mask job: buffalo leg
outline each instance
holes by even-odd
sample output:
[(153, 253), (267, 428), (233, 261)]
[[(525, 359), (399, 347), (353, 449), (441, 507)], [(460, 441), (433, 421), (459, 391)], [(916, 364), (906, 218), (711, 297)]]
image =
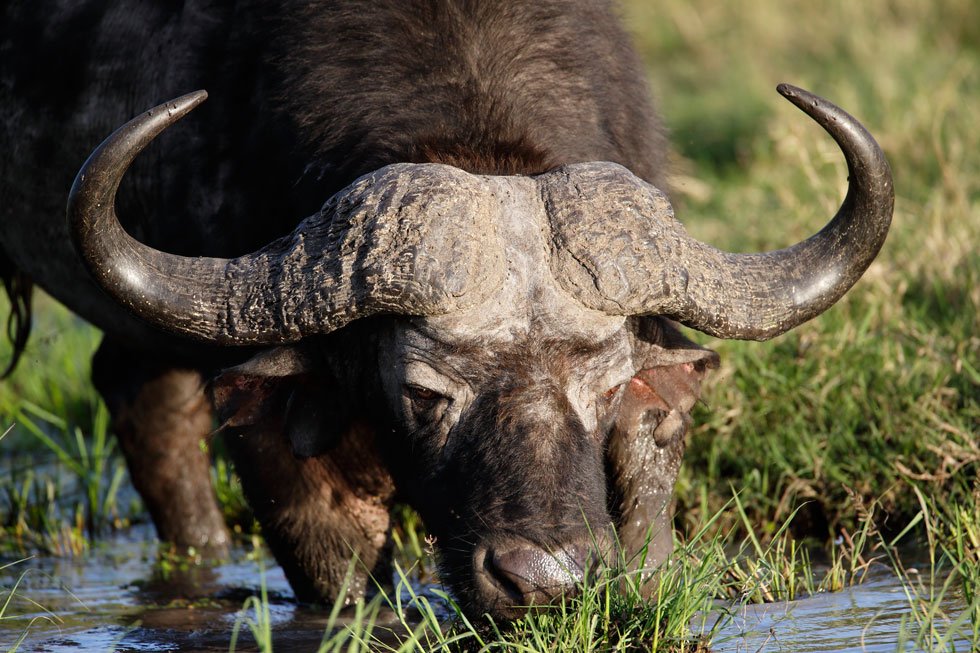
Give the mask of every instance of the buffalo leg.
[[(299, 601), (329, 603), (339, 599), (348, 605), (374, 587), (374, 579), (387, 586), (391, 577), (391, 548), (389, 534), (389, 511), (394, 497), (394, 484), (373, 449), (371, 428), (357, 424), (348, 427), (331, 449), (321, 456), (298, 458), (282, 431), (283, 401), (256, 423), (245, 427), (229, 428), (226, 443), (233, 457), (249, 503), (262, 527), (264, 537), (289, 581)], [(344, 597), (339, 596), (349, 568), (353, 574)]]
[(113, 426), (129, 469), (132, 481), (148, 509), (161, 539), (182, 546), (194, 546), (217, 554), (224, 553), (229, 541), (229, 536), (211, 485), (209, 455), (202, 443), (213, 429), (211, 404), (204, 390), (202, 376), (197, 370), (175, 368), (163, 362), (148, 361), (142, 356), (108, 339), (104, 339), (93, 361), (93, 380), (109, 407), (113, 420)]

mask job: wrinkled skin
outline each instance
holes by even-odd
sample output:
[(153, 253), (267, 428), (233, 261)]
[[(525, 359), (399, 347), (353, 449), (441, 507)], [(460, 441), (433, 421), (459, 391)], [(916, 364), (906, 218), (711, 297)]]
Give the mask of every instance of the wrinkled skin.
[[(644, 482), (667, 490), (659, 493), (630, 493), (607, 480), (604, 460), (610, 434), (625, 401), (637, 402), (633, 379), (641, 368), (633, 359), (633, 335), (625, 318), (608, 319), (590, 329), (570, 329), (549, 315), (510, 324), (511, 330), (469, 342), (435, 319), (420, 325), (396, 324), (384, 377), (387, 399), (397, 401), (393, 448), (413, 465), (399, 474), (414, 475), (410, 495), (440, 543), (447, 575), (467, 608), (493, 607), (496, 616), (517, 616), (507, 606), (546, 601), (551, 595), (534, 587), (550, 588), (562, 582), (565, 570), (578, 579), (591, 556), (606, 554), (617, 536), (610, 532), (609, 496), (628, 496), (629, 506), (613, 506), (615, 512), (629, 512), (642, 502), (650, 515), (669, 514), (668, 502), (679, 460), (675, 436), (662, 445), (638, 441), (637, 433), (624, 433), (630, 457), (642, 450), (649, 457), (664, 456), (662, 463), (646, 470)], [(645, 521), (638, 532), (621, 531), (619, 538), (629, 559), (654, 537), (648, 563), (654, 568), (671, 548), (669, 521), (663, 518), (656, 532), (649, 531), (654, 521)], [(524, 557), (535, 556), (535, 547), (556, 555), (555, 569), (537, 570), (549, 560), (505, 559), (515, 549)], [(609, 461), (613, 467), (629, 465), (625, 458)], [(710, 353), (691, 350), (694, 356), (711, 358)]]

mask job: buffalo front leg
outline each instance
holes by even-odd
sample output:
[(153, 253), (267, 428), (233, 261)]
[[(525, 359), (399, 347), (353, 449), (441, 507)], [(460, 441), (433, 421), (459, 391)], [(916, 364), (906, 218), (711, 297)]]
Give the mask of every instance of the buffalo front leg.
[[(394, 495), (394, 483), (372, 447), (373, 431), (365, 425), (356, 423), (345, 428), (328, 452), (312, 457), (298, 457), (283, 431), (283, 407), (281, 402), (254, 424), (226, 429), (226, 443), (232, 455), (248, 501), (262, 527), (263, 535), (290, 583), (299, 601), (329, 603), (339, 600), (346, 604), (352, 603), (374, 587), (374, 579), (386, 586), (391, 578), (390, 510)], [(348, 572), (352, 573), (345, 596), (339, 596)]]
[(197, 370), (176, 368), (162, 361), (152, 361), (108, 339), (104, 339), (93, 361), (93, 380), (106, 402), (113, 418), (113, 426), (129, 470), (132, 481), (148, 509), (160, 539), (182, 546), (194, 546), (219, 555), (225, 552), (230, 539), (210, 481), (210, 458), (204, 443), (212, 429), (212, 409), (204, 388), (202, 376)]

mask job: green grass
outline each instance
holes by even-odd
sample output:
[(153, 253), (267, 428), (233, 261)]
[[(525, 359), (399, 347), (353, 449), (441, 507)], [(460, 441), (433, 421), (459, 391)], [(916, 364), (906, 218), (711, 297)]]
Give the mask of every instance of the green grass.
[(801, 2), (722, 3), (702, 2), (628, 3), (625, 8), (650, 69), (679, 155), (673, 197), (677, 214), (694, 235), (718, 247), (742, 252), (779, 248), (815, 232), (832, 215), (843, 196), (847, 171), (833, 142), (771, 89), (784, 80), (826, 96), (857, 116), (876, 135), (891, 163), (896, 181), (896, 213), (888, 242), (861, 282), (832, 311), (788, 334), (765, 344), (700, 340), (722, 353), (723, 367), (711, 378), (689, 447), (678, 495), (684, 515), (715, 510), (727, 500), (730, 484), (742, 491), (752, 521), (765, 527), (807, 500), (800, 524), (825, 539), (855, 522), (845, 513), (849, 488), (866, 500), (878, 499), (893, 528), (901, 528), (919, 509), (908, 481), (916, 475), (933, 478), (929, 492), (951, 492), (950, 501), (966, 500), (954, 477), (974, 478), (980, 469), (976, 443), (980, 436), (980, 133), (980, 56), (977, 51), (978, 23), (972, 2), (830, 2), (816, 6)]
[[(102, 404), (97, 404), (93, 423), (86, 429), (70, 425), (56, 415), (26, 401), (18, 406), (14, 419), (0, 439), (6, 446), (6, 438), (18, 426), (27, 439), (33, 439), (37, 451), (33, 453), (6, 453), (7, 470), (0, 472), (0, 550), (33, 551), (61, 555), (79, 554), (88, 547), (89, 539), (128, 526), (129, 522), (120, 512), (118, 494), (126, 476), (125, 466), (109, 433), (107, 412)], [(19, 447), (29, 446), (25, 441)]]
[[(531, 612), (506, 629), (467, 619), (447, 594), (435, 591), (450, 608), (451, 618), (447, 623), (427, 597), (416, 593), (402, 565), (395, 563), (400, 577), (395, 590), (354, 606), (354, 615), (342, 626), (338, 620), (340, 603), (331, 610), (319, 651), (515, 651), (706, 651), (745, 604), (813, 596), (862, 582), (871, 565), (893, 566), (910, 606), (897, 634), (897, 645), (913, 644), (916, 650), (951, 650), (957, 642), (976, 642), (976, 574), (966, 574), (967, 567), (940, 540), (965, 531), (948, 530), (930, 514), (926, 504), (911, 526), (921, 522), (929, 536), (929, 563), (921, 574), (907, 570), (896, 548), (912, 529), (887, 542), (879, 528), (877, 504), (857, 505), (861, 527), (836, 547), (830, 561), (818, 572), (802, 547), (790, 537), (787, 520), (766, 546), (748, 524), (746, 536), (738, 543), (735, 528), (721, 535), (716, 527), (728, 509), (747, 519), (738, 495), (724, 509), (700, 525), (693, 537), (676, 543), (676, 550), (666, 564), (654, 572), (623, 571), (635, 567), (624, 559), (595, 571), (579, 595)], [(270, 622), (268, 597), (264, 586), (245, 602), (232, 635), (232, 651), (242, 624), (248, 627), (260, 651), (275, 651), (274, 632)], [(959, 582), (972, 582), (974, 594), (958, 614), (945, 613)], [(378, 617), (382, 605), (393, 609), (398, 625), (379, 625)], [(422, 538), (411, 519), (402, 525), (403, 541)], [(659, 601), (646, 600), (640, 590), (653, 579)], [(975, 547), (970, 556), (980, 555)]]
[[(703, 599), (687, 593), (709, 569), (722, 579), (708, 594), (747, 602), (791, 598), (860, 581), (872, 557), (905, 570), (893, 542), (919, 542), (931, 555), (929, 574), (906, 577), (910, 615), (901, 636), (918, 648), (941, 650), (953, 635), (980, 642), (980, 535), (976, 479), (980, 473), (980, 22), (974, 0), (831, 2), (776, 1), (624, 0), (623, 14), (649, 70), (651, 83), (675, 146), (671, 195), (677, 214), (695, 237), (731, 251), (761, 251), (785, 246), (817, 231), (836, 210), (846, 186), (846, 166), (832, 141), (773, 91), (779, 81), (803, 86), (841, 105), (867, 125), (884, 149), (895, 174), (896, 210), (891, 232), (880, 256), (853, 290), (827, 314), (769, 343), (725, 342), (693, 336), (721, 353), (723, 365), (709, 379), (677, 487), (680, 575), (668, 595), (678, 599), (650, 606), (601, 588), (577, 605), (538, 615), (509, 635), (489, 638), (502, 650), (560, 650), (555, 642), (610, 651), (618, 636), (670, 646), (701, 645), (672, 629)], [(56, 549), (59, 524), (86, 534), (113, 520), (108, 501), (116, 463), (109, 443), (76, 446), (76, 426), (97, 443), (104, 414), (88, 378), (88, 362), (98, 334), (41, 297), (27, 354), (13, 377), (0, 383), (0, 432), (15, 424), (2, 445), (8, 455), (37, 453), (39, 442), (31, 424), (60, 444), (43, 448), (56, 463), (58, 448), (89, 461), (79, 467), (58, 463), (81, 479), (82, 496), (62, 497), (52, 481), (25, 473), (5, 481), (0, 503), (7, 542), (13, 517), (33, 511), (34, 547)], [(409, 513), (398, 532), (403, 569), (427, 553), (420, 527)], [(253, 527), (229, 469), (215, 469), (223, 497), (244, 532)], [(426, 638), (457, 637), (476, 643), (476, 634), (443, 634), (432, 621)], [(966, 610), (945, 616), (939, 606), (955, 595)], [(815, 575), (810, 556), (825, 557), (831, 571)], [(361, 605), (362, 640), (375, 608)], [(351, 640), (333, 639), (325, 650), (345, 650)], [(0, 364), (10, 349), (1, 342)]]
[[(947, 503), (934, 496), (927, 498), (916, 486), (915, 493), (921, 506), (920, 515), (926, 527), (929, 556), (928, 576), (924, 579), (919, 574), (913, 579), (897, 556), (892, 556), (891, 561), (897, 572), (904, 579), (910, 610), (903, 626), (903, 641), (912, 641), (916, 648), (936, 650), (950, 647), (949, 641), (957, 635), (976, 645), (980, 645), (980, 476), (974, 481), (969, 503)], [(947, 615), (942, 612), (943, 604), (958, 590), (967, 608), (958, 615)]]
[[(416, 592), (404, 567), (396, 561), (398, 580), (393, 592), (382, 592), (371, 601), (356, 604), (353, 617), (345, 626), (338, 626), (339, 602), (333, 606), (319, 651), (396, 651), (400, 652), (457, 651), (703, 651), (713, 632), (726, 622), (726, 614), (710, 614), (714, 599), (719, 595), (724, 571), (730, 564), (717, 535), (709, 542), (700, 541), (708, 529), (703, 529), (695, 540), (682, 545), (654, 579), (661, 601), (646, 601), (640, 590), (651, 581), (651, 572), (626, 572), (630, 562), (622, 559), (615, 565), (596, 570), (590, 581), (583, 584), (580, 595), (534, 611), (507, 628), (468, 619), (448, 595), (435, 589), (434, 593), (450, 606), (452, 619), (446, 624), (429, 598)], [(267, 596), (264, 585), (258, 595), (247, 599), (236, 622), (231, 649), (235, 648), (241, 625), (247, 626), (260, 650), (271, 651), (274, 647)], [(390, 607), (398, 619), (397, 627), (378, 625), (379, 608)], [(418, 540), (422, 536), (411, 519), (401, 526), (405, 537)], [(691, 633), (691, 623), (696, 621), (699, 632)]]

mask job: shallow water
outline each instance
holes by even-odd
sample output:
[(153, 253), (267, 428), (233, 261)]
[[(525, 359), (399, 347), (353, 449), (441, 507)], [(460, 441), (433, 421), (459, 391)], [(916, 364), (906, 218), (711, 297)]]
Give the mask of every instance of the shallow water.
[[(902, 619), (910, 619), (910, 604), (899, 578), (891, 569), (883, 566), (872, 567), (864, 583), (839, 592), (827, 593), (788, 602), (745, 606), (735, 612), (734, 620), (724, 628), (712, 648), (716, 651), (791, 651), (795, 652), (854, 651), (896, 651)], [(943, 603), (944, 612), (954, 620), (964, 609), (965, 604), (955, 591), (949, 600)], [(956, 650), (972, 650), (963, 639), (957, 639)], [(940, 633), (947, 630), (939, 626)]]
[[(150, 651), (228, 651), (232, 632), (248, 596), (259, 593), (263, 576), (268, 593), (275, 649), (279, 651), (315, 651), (324, 634), (329, 612), (297, 606), (286, 579), (270, 555), (243, 547), (235, 548), (230, 559), (217, 566), (195, 565), (165, 572), (154, 561), (158, 550), (150, 538), (138, 540), (136, 534), (110, 539), (91, 552), (76, 558), (37, 558), (17, 563), (0, 572), (0, 583), (4, 596), (24, 574), (0, 625), (0, 650), (8, 650), (27, 629), (28, 633), (19, 649), (23, 651)], [(236, 651), (256, 649), (247, 627), (242, 623)], [(385, 609), (379, 616), (378, 625), (398, 628), (392, 612)], [(340, 624), (350, 620), (342, 614)]]
[[(296, 606), (284, 575), (268, 556), (255, 554), (243, 546), (235, 551), (229, 561), (214, 567), (196, 566), (164, 574), (154, 562), (157, 552), (146, 529), (136, 529), (128, 535), (111, 539), (90, 553), (77, 558), (51, 558), (27, 560), (0, 571), (0, 587), (8, 591), (21, 575), (25, 574), (0, 624), (0, 650), (8, 650), (36, 617), (20, 649), (24, 651), (76, 652), (114, 648), (119, 651), (227, 651), (233, 628), (246, 598), (259, 590), (263, 572), (270, 599), (275, 651), (313, 651), (321, 641), (328, 613)], [(722, 631), (714, 651), (895, 651), (901, 617), (909, 613), (909, 604), (898, 578), (889, 570), (879, 566), (862, 585), (840, 592), (784, 603), (745, 606), (737, 610), (734, 619)], [(255, 650), (247, 628), (242, 627), (237, 650)], [(963, 609), (953, 601), (945, 611), (954, 617)], [(389, 611), (378, 621), (394, 626), (393, 614)], [(47, 613), (28, 598), (57, 616), (58, 621), (43, 618)], [(970, 650), (962, 641), (957, 650)], [(417, 588), (428, 593), (432, 586)]]

